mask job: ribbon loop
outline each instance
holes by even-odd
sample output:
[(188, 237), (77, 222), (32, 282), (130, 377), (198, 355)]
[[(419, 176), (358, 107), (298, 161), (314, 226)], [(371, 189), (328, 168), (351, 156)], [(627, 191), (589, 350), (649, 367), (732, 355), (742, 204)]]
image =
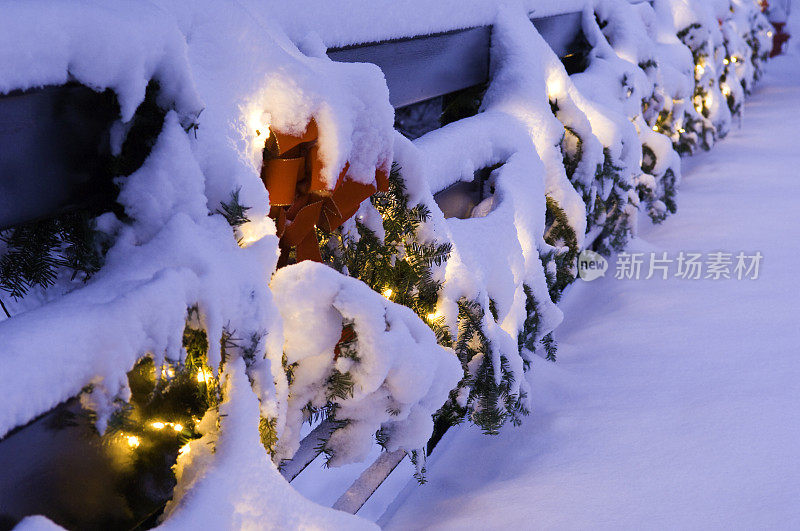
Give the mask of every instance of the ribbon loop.
[(294, 248), (296, 261), (308, 260), (321, 261), (320, 249), (315, 230), (316, 226), (327, 232), (333, 231), (356, 213), (361, 203), (376, 192), (389, 190), (388, 169), (376, 168), (374, 184), (359, 183), (348, 176), (349, 162), (342, 169), (332, 190), (322, 176), (322, 164), (319, 154), (318, 131), (314, 118), (308, 124), (304, 133), (299, 136), (272, 131), (265, 147), (266, 152), (262, 168), (261, 177), (268, 191), (271, 206), (270, 215), (275, 221), (281, 254), (278, 264), (279, 268), (288, 264), (290, 253)]

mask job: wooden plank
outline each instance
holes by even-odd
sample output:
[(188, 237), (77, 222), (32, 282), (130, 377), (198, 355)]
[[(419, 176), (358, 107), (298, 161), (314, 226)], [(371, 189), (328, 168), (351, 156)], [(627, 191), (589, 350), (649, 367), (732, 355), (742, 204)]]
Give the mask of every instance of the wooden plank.
[(574, 12), (539, 18), (532, 18), (532, 22), (540, 34), (559, 58), (564, 58), (578, 51), (575, 46), (579, 41), (582, 30), (582, 12)]
[(408, 39), (386, 41), (332, 50), (327, 53), (332, 60), (343, 62), (368, 62), (378, 65), (384, 73), (390, 92), (390, 102), (395, 107), (405, 106), (482, 83), (488, 79), (490, 27), (479, 27)]
[(290, 482), (306, 468), (321, 452), (322, 446), (336, 428), (335, 423), (325, 420), (312, 430), (300, 443), (300, 447), (291, 460), (286, 460), (282, 462), (279, 468), (281, 473), (286, 480)]
[(360, 509), (389, 475), (402, 461), (406, 455), (404, 450), (400, 449), (393, 452), (384, 452), (368, 467), (340, 497), (333, 506), (334, 509), (352, 514), (356, 514)]
[(86, 87), (75, 84), (24, 91), (19, 91), (0, 96), (0, 229), (53, 214), (81, 200), (92, 179), (103, 179), (107, 170), (110, 151), (108, 130), (118, 113), (115, 102), (106, 95), (97, 93)]
[[(390, 93), (390, 102), (396, 108), (401, 107), (468, 88), (486, 82), (489, 77), (489, 52), (492, 27), (484, 26), (411, 38), (369, 43), (328, 50), (328, 55), (332, 60), (342, 62), (367, 62), (375, 64), (383, 71)], [(581, 32), (581, 12), (577, 12), (531, 19), (533, 23), (558, 56), (563, 57), (575, 52), (574, 46)]]

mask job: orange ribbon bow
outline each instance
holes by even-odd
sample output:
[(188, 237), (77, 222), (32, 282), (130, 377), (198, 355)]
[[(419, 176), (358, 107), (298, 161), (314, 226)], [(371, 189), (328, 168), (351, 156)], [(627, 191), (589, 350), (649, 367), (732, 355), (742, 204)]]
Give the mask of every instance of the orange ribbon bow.
[(354, 181), (347, 175), (349, 162), (341, 171), (333, 190), (329, 190), (321, 175), (322, 166), (319, 159), (318, 132), (316, 124), (312, 118), (304, 134), (295, 136), (272, 131), (266, 145), (261, 177), (268, 191), (271, 205), (270, 216), (276, 223), (281, 253), (277, 267), (287, 266), (291, 250), (295, 249), (297, 263), (304, 260), (322, 261), (315, 226), (330, 233), (355, 214), (362, 202), (376, 192), (388, 190), (388, 171), (384, 168), (377, 168), (375, 176), (375, 184), (365, 184)]

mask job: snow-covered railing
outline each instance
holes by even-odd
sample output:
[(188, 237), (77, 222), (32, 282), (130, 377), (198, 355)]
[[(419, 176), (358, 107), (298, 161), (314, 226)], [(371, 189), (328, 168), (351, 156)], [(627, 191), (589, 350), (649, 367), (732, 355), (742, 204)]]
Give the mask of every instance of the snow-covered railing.
[[(391, 103), (396, 107), (406, 106), (489, 82), (490, 50), (492, 27), (486, 26), (431, 35), (356, 45), (328, 50), (327, 55), (336, 62), (369, 62), (380, 67), (386, 79)], [(554, 52), (568, 62), (576, 62), (576, 55), (585, 53), (580, 11), (529, 19)], [(383, 454), (360, 476), (335, 504), (334, 508), (355, 514), (406, 455), (401, 449), (394, 452)], [(468, 218), (472, 209), (484, 199), (482, 189), (489, 176), (489, 169), (478, 169), (475, 183), (457, 183), (436, 194), (436, 201), (448, 217)], [(331, 422), (323, 421), (302, 440), (299, 448), (292, 458), (281, 463), (281, 473), (290, 482), (321, 454), (324, 443), (337, 427)]]
[[(556, 304), (564, 288), (575, 279), (575, 254), (587, 246), (604, 253), (623, 247), (642, 211), (658, 222), (674, 209), (680, 162), (676, 151), (707, 148), (725, 134), (757, 75), (767, 30), (746, 0), (710, 5), (699, 0), (565, 2), (544, 0), (481, 2), (421, 2), (409, 17), (402, 6), (365, 3), (357, 18), (333, 3), (304, 0), (312, 9), (216, 0), (117, 5), (88, 0), (78, 9), (68, 0), (44, 0), (35, 4), (6, 3), (0, 38), (16, 45), (0, 47), (0, 91), (23, 90), (72, 82), (117, 93), (121, 109), (112, 148), (128, 136), (143, 145), (147, 162), (120, 174), (116, 207), (95, 219), (106, 264), (88, 284), (60, 269), (56, 280), (13, 302), (7, 320), (0, 316), (0, 388), (8, 389), (0, 415), (0, 433), (6, 433), (75, 396), (94, 415), (93, 424), (117, 453), (132, 461), (155, 450), (163, 465), (178, 456), (171, 481), (140, 515), (179, 529), (198, 523), (212, 527), (284, 525), (331, 523), (352, 528), (359, 520), (306, 503), (287, 484), (324, 451), (331, 466), (363, 462), (378, 442), (385, 450), (337, 500), (334, 507), (355, 513), (408, 452), (424, 462), (424, 443), (463, 419), (492, 434), (526, 415), (531, 395), (525, 371), (539, 356), (554, 359), (553, 331), (563, 316)], [(392, 129), (392, 107), (473, 87), (482, 86), (472, 109), (411, 142)], [(152, 135), (139, 135), (130, 122), (146, 98), (148, 80), (161, 83)], [(454, 216), (434, 194), (449, 189), (476, 195)], [(198, 399), (178, 411), (164, 398), (178, 388)], [(304, 422), (327, 417), (302, 440)], [(300, 250), (328, 265), (299, 261)], [(547, 15), (530, 24), (532, 7)], [(189, 127), (204, 105), (198, 130)], [(364, 12), (375, 17), (376, 27), (364, 23)], [(14, 250), (38, 240), (29, 234)], [(578, 52), (582, 68), (569, 66)], [(273, 495), (292, 503), (269, 503)], [(99, 59), (89, 49), (107, 50)]]
[[(462, 90), (488, 81), (491, 32), (490, 26), (484, 26), (429, 35), (371, 43), (358, 44), (329, 50), (328, 55), (332, 60), (342, 62), (365, 62), (374, 64), (380, 67), (385, 76), (392, 106), (401, 107), (439, 96)], [(559, 57), (569, 57), (582, 51), (576, 46), (580, 43), (581, 25), (581, 12), (576, 12), (540, 17), (532, 17), (531, 21)]]
[[(678, 159), (666, 135), (669, 127), (674, 127), (675, 146), (698, 141), (704, 130), (694, 130), (679, 117), (680, 99), (689, 97), (663, 77), (669, 69), (694, 68), (694, 62), (687, 62), (686, 49), (675, 39), (647, 45), (647, 39), (659, 39), (643, 34), (650, 13), (639, 9), (642, 15), (620, 2), (610, 2), (584, 14), (568, 14), (533, 21), (554, 54), (566, 63), (572, 53), (586, 54), (594, 48), (596, 66), (587, 71), (567, 69), (583, 94), (603, 105), (616, 106), (615, 87), (600, 70), (610, 68), (618, 74), (624, 88), (631, 83), (620, 99), (631, 100), (616, 111), (602, 111), (564, 86), (574, 81), (548, 81), (556, 90), (549, 88), (554, 112), (570, 134), (578, 136), (583, 146), (578, 152), (578, 159), (591, 159), (590, 144), (598, 135), (606, 152), (596, 163), (600, 166), (621, 169), (626, 167), (652, 217), (657, 220), (666, 215), (680, 171)], [(392, 103), (398, 107), (490, 81), (487, 77), (489, 70), (488, 48), (491, 37), (490, 28), (477, 28), (452, 33), (359, 46), (328, 52), (334, 60), (371, 62), (380, 66), (386, 76)], [(456, 182), (447, 186), (432, 184), (438, 204), (447, 217), (470, 218), (477, 204), (487, 198), (484, 192), (489, 173), (478, 172), (473, 182)], [(337, 503), (336, 508), (356, 512), (394, 468), (404, 454), (384, 454), (359, 477)], [(601, 246), (608, 246), (609, 230), (599, 222), (588, 230), (580, 245), (589, 248), (604, 238)], [(725, 26), (726, 38), (734, 48), (725, 49), (725, 55), (740, 58), (748, 51), (739, 45), (733, 32)], [(623, 137), (622, 145), (641, 142), (644, 150), (644, 161), (629, 151), (626, 155), (612, 144)], [(564, 111), (572, 104), (589, 117), (590, 129)], [(675, 110), (670, 116), (676, 126), (660, 120), (648, 105)], [(696, 114), (720, 113), (718, 103), (711, 104), (704, 100)], [(741, 71), (736, 74), (747, 88), (753, 84), (747, 73)], [(631, 42), (636, 42), (636, 62), (630, 66)], [(642, 111), (640, 102), (649, 98), (661, 99), (661, 104), (648, 103)], [(722, 121), (713, 126), (721, 137), (727, 129)], [(611, 134), (604, 132), (604, 121), (616, 122)], [(547, 33), (548, 24), (563, 23), (559, 31)], [(556, 218), (547, 226), (550, 231), (560, 221)], [(728, 103), (733, 107), (739, 100), (737, 94)], [(693, 21), (676, 18), (679, 23), (689, 25)], [(302, 462), (313, 456), (302, 452)], [(706, 17), (701, 8), (695, 16)], [(635, 77), (645, 72), (649, 79)], [(643, 167), (637, 178), (635, 167)], [(594, 197), (585, 194), (587, 204)], [(707, 26), (714, 36), (716, 27)], [(655, 66), (665, 69), (663, 75)], [(586, 45), (579, 49), (568, 46)], [(294, 468), (290, 460), (286, 466)], [(587, 56), (576, 62), (583, 63)]]

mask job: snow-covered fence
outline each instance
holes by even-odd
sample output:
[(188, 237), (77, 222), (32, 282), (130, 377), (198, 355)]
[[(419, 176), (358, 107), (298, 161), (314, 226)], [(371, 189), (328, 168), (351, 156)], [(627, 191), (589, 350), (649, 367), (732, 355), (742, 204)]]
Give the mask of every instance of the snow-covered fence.
[[(489, 80), (491, 31), (490, 25), (430, 35), (372, 43), (366, 43), (328, 50), (327, 54), (332, 60), (342, 62), (367, 62), (379, 66), (384, 74), (389, 90), (390, 101), (394, 107), (402, 107), (485, 83)], [(581, 40), (581, 12), (575, 11), (540, 17), (531, 16), (531, 21), (551, 48), (559, 57), (571, 59), (584, 51), (579, 48)]]
[[(596, 246), (599, 250), (618, 249), (624, 244), (626, 233), (635, 229), (634, 212), (625, 204), (641, 205), (656, 222), (675, 209), (675, 189), (681, 175), (677, 149), (689, 142), (696, 146), (703, 129), (696, 130), (681, 116), (690, 112), (699, 117), (704, 110), (687, 105), (692, 95), (688, 81), (695, 79), (695, 60), (679, 40), (672, 11), (680, 8), (675, 4), (640, 5), (634, 8), (623, 2), (599, 2), (576, 20), (574, 14), (539, 19), (538, 29), (544, 19), (575, 22), (555, 35), (563, 43), (575, 44), (588, 38), (581, 63), (589, 62), (587, 71), (569, 68), (573, 49), (529, 43), (545, 61), (547, 93), (555, 116), (567, 130), (561, 146), (567, 175), (586, 205), (586, 237), (582, 239), (580, 214), (567, 215), (567, 221), (577, 233), (578, 247)], [(371, 61), (381, 66), (386, 74), (392, 100), (397, 107), (481, 83), (489, 61), (481, 59), (493, 35), (484, 28), (462, 32), (350, 48), (330, 54), (335, 59)], [(485, 199), (493, 201), (488, 191), (489, 174), (479, 167), (472, 182), (428, 180), (438, 205), (448, 217), (467, 219), (475, 217), (475, 207)], [(727, 66), (750, 53), (740, 45), (753, 29), (723, 15), (720, 24), (729, 34), (718, 41), (729, 47), (717, 58)], [(357, 510), (375, 488), (377, 470), (392, 472), (383, 455), (344, 495), (338, 506)], [(418, 141), (420, 148), (431, 142), (429, 158), (454, 150), (456, 160), (471, 156), (448, 145), (450, 139), (476, 137), (478, 132), (466, 126), (468, 121), (450, 126), (450, 135), (434, 132)], [(727, 77), (715, 75), (713, 84), (724, 102), (727, 95), (731, 110), (738, 107), (741, 98), (730, 91), (753, 86), (745, 70), (734, 71), (726, 68)], [(738, 20), (756, 13), (752, 6), (739, 6)], [(519, 36), (502, 27), (497, 33), (502, 48), (505, 35), (517, 40)], [(714, 135), (724, 136), (727, 127), (724, 122), (713, 125)], [(549, 188), (548, 194), (564, 199), (564, 187)], [(521, 49), (520, 40), (500, 54)], [(439, 44), (443, 52), (430, 52), (433, 43)], [(553, 171), (564, 171), (559, 163), (552, 162)], [(302, 453), (302, 464), (314, 454)], [(554, 57), (559, 57), (564, 67), (558, 67)], [(290, 460), (287, 471), (297, 469)], [(471, 149), (481, 143), (469, 142)], [(412, 49), (410, 61), (404, 57)]]
[[(168, 528), (200, 523), (207, 527), (357, 525), (360, 521), (310, 504), (288, 486), (266, 454), (281, 462), (285, 478), (296, 477), (323, 450), (334, 464), (361, 460), (376, 440), (387, 450), (342, 495), (334, 507), (354, 513), (404, 456), (415, 451), (421, 468), (426, 439), (465, 419), (492, 433), (521, 420), (531, 406), (526, 370), (541, 357), (554, 358), (552, 331), (562, 319), (557, 300), (575, 276), (575, 254), (588, 246), (605, 253), (623, 247), (643, 211), (657, 222), (674, 209), (679, 170), (678, 147), (708, 147), (727, 130), (766, 53), (768, 27), (751, 1), (656, 0), (632, 5), (624, 0), (492, 2), (446, 0), (415, 4), (415, 10), (350, 0), (349, 6), (306, 0), (308, 10), (269, 1), (120, 2), (41, 0), (4, 4), (0, 25), (0, 93), (77, 82), (96, 91), (113, 90), (121, 112), (111, 131), (111, 148), (142, 138), (131, 123), (156, 80), (159, 119), (141, 165), (121, 174), (115, 207), (92, 219), (103, 265), (87, 283), (51, 260), (54, 277), (12, 300), (0, 327), (0, 386), (5, 392), (0, 417), (2, 435), (77, 395), (108, 446), (132, 474), (148, 473), (147, 456), (162, 464), (158, 488), (139, 495), (131, 513)], [(412, 142), (392, 129), (392, 107), (485, 84), (462, 110)], [(289, 167), (301, 185), (280, 204), (260, 177)], [(344, 181), (375, 194), (347, 219), (335, 203)], [(297, 257), (300, 211), (308, 213), (302, 238), (329, 266), (290, 263)], [(15, 253), (36, 239), (3, 241), (4, 281), (20, 274)], [(456, 216), (444, 211), (442, 191), (476, 193)], [(300, 425), (321, 416), (327, 418), (301, 441)], [(276, 273), (279, 242), (287, 265)], [(314, 220), (324, 220), (329, 231), (314, 232)], [(384, 68), (350, 62), (368, 58)], [(309, 172), (318, 195), (309, 194)], [(163, 463), (175, 462), (174, 477)]]

